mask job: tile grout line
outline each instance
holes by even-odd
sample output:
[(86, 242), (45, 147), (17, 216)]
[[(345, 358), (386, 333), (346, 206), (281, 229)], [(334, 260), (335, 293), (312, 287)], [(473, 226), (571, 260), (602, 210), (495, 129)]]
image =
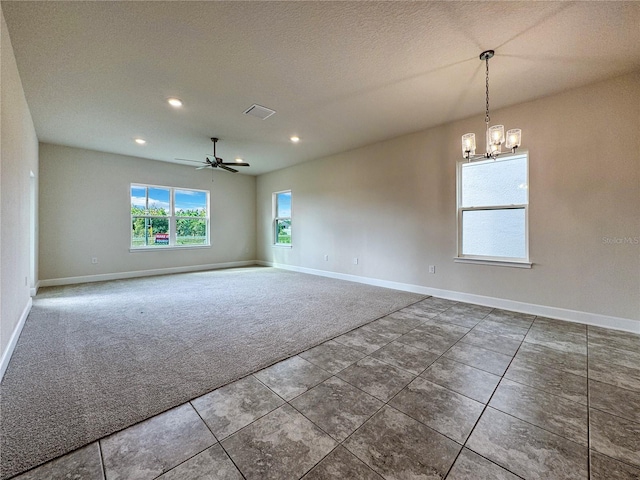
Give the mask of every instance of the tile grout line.
[[(461, 453), (466, 447), (467, 443), (471, 437), (480, 420), (486, 411), (492, 399), (499, 387), (505, 377), (504, 377), (515, 358), (520, 348), (524, 342), (525, 335), (518, 348), (514, 353), (511, 360), (502, 375), (500, 380), (494, 389), (491, 395), (485, 404), (483, 409), (467, 437), (464, 442), (460, 451), (453, 462), (444, 478), (446, 479), (455, 464)], [(493, 463), (503, 468), (511, 473), (515, 473), (509, 470), (503, 466), (491, 460), (489, 460)], [(535, 322), (535, 316), (527, 331), (527, 335)], [(473, 450), (469, 448), (471, 452), (478, 453)]]
[(107, 476), (106, 475), (106, 468), (104, 464), (104, 456), (102, 450), (102, 448), (101, 439), (97, 441), (98, 445), (98, 451), (100, 459), (100, 464), (103, 477), (104, 480), (106, 480)]
[[(202, 417), (196, 407), (189, 400), (190, 405), (207, 428), (210, 431), (217, 443), (221, 448), (225, 454), (233, 464), (236, 469), (240, 474), (242, 478), (246, 480), (246, 476), (242, 472), (238, 466), (233, 459), (226, 450), (222, 444), (222, 442), (215, 434), (211, 429), (207, 423)], [(184, 461), (172, 468), (170, 471), (182, 464), (191, 459), (210, 448), (214, 446), (215, 444), (208, 447)], [(167, 473), (166, 471), (162, 474)]]

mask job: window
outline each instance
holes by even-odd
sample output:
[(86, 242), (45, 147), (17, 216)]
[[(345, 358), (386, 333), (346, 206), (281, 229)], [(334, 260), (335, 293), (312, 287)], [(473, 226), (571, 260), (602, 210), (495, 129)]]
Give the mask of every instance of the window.
[(274, 244), (277, 245), (291, 246), (291, 190), (287, 191), (277, 192), (273, 194), (274, 214)]
[(458, 172), (458, 259), (519, 264), (529, 267), (528, 236), (528, 153), (501, 157), (497, 159), (468, 163), (459, 163)]
[(132, 184), (130, 189), (131, 205), (131, 248), (153, 248), (172, 247), (209, 246), (209, 191)]

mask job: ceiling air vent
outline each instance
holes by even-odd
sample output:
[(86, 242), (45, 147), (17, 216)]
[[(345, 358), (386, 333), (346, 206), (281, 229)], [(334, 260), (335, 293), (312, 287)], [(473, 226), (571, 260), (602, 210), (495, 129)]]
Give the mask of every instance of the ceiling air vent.
[(266, 107), (254, 104), (242, 113), (253, 116), (264, 120), (276, 113), (275, 111)]

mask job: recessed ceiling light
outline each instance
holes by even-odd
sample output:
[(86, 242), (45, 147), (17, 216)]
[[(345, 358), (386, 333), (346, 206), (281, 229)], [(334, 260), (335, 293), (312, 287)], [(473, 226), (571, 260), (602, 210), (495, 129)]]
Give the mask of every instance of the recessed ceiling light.
[(242, 163), (243, 161), (243, 159), (238, 157), (239, 158), (235, 158), (235, 161), (238, 163)]
[(177, 108), (177, 107), (181, 107), (183, 104), (181, 100), (177, 98), (170, 98), (167, 100), (170, 105)]
[(300, 141), (300, 138), (297, 136), (294, 136), (290, 137), (290, 140), (294, 143), (296, 143)]
[(136, 138), (135, 141), (137, 144), (142, 145), (146, 144), (146, 140), (145, 140), (141, 138)]

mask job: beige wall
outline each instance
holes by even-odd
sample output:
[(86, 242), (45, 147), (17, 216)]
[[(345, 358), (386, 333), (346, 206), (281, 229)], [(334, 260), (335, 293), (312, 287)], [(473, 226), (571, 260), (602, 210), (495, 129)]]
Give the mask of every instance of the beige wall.
[[(255, 259), (255, 177), (221, 172), (212, 172), (169, 163), (48, 144), (40, 144), (40, 280), (46, 280), (214, 264), (251, 260)], [(130, 183), (137, 183), (211, 190), (211, 248), (158, 251), (130, 252)], [(98, 264), (91, 264), (91, 257), (98, 257)]]
[(36, 180), (38, 173), (38, 143), (32, 119), (25, 98), (5, 20), (0, 10), (1, 21), (0, 62), (0, 224), (0, 351), (3, 356), (9, 341), (29, 303), (30, 251), (30, 172), (34, 173)]
[[(640, 244), (606, 244), (602, 237), (615, 238), (631, 237), (636, 243), (640, 233), (640, 73), (637, 73), (491, 113), (493, 122), (523, 129), (523, 146), (530, 153), (530, 254), (534, 267), (529, 269), (454, 263), (456, 252), (456, 162), (460, 157), (460, 135), (471, 130), (480, 135), (484, 125), (482, 115), (260, 176), (257, 183), (257, 255), (262, 261), (347, 274), (595, 314), (640, 320)], [(292, 189), (293, 219), (293, 249), (284, 249), (271, 246), (271, 192)], [(436, 274), (428, 274), (428, 265), (436, 265)], [(359, 257), (359, 265), (352, 264), (353, 257)]]

